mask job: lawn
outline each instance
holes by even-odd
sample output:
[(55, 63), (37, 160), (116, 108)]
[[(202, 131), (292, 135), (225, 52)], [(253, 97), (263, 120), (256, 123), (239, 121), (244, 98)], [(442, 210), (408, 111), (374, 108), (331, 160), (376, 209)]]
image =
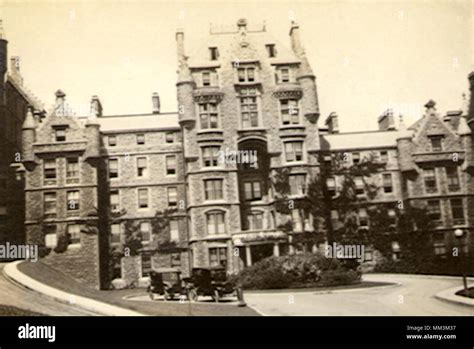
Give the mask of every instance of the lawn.
[(72, 294), (93, 299), (143, 313), (148, 315), (163, 316), (256, 316), (260, 315), (248, 307), (238, 307), (234, 304), (221, 304), (211, 303), (207, 304), (197, 303), (187, 303), (181, 304), (177, 301), (163, 302), (164, 301), (145, 302), (125, 300), (122, 297), (138, 295), (143, 295), (145, 289), (134, 289), (105, 291), (101, 291), (90, 288), (85, 285), (80, 283), (69, 276), (38, 261), (39, 262), (23, 262), (18, 265), (19, 270), (30, 277), (38, 281), (53, 287)]
[(4, 305), (0, 305), (0, 316), (46, 316), (43, 314), (37, 313), (22, 309), (12, 306)]

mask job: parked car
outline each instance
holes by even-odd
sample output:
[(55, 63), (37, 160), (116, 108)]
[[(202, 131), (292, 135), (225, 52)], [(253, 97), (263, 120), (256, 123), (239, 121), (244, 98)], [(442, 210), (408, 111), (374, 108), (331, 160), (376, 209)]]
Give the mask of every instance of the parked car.
[(181, 278), (181, 273), (179, 269), (173, 268), (160, 268), (150, 272), (150, 284), (148, 287), (147, 291), (150, 297), (150, 299), (154, 300), (156, 295), (163, 295), (165, 300), (170, 300), (174, 299), (176, 295), (187, 295), (187, 291), (185, 286), (185, 282)]

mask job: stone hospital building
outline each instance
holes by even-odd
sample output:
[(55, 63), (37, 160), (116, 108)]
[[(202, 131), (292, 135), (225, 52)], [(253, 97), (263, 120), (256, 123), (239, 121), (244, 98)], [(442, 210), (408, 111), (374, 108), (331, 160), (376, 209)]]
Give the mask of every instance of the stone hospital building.
[[(24, 187), (25, 199), (24, 227), (27, 242), (44, 246), (45, 254), (43, 261), (95, 287), (107, 288), (113, 279), (116, 285), (140, 284), (151, 269), (159, 267), (177, 267), (186, 275), (192, 267), (223, 266), (232, 274), (266, 257), (317, 250), (320, 246), (291, 243), (291, 235), (312, 230), (312, 217), (295, 212), (288, 217), (275, 211), (275, 193), (269, 178), (279, 168), (289, 168), (290, 198), (305, 195), (306, 184), (335, 153), (350, 153), (350, 162), (357, 163), (372, 153), (387, 166), (372, 179), (381, 188), (373, 201), (395, 206), (399, 201), (420, 203), (427, 206), (437, 226), (428, 238), (436, 255), (444, 254), (453, 242), (453, 229), (463, 229), (468, 247), (472, 245), (472, 226), (474, 222), (472, 121), (474, 117), (474, 98), (464, 109), (442, 116), (437, 112), (435, 102), (428, 101), (425, 112), (414, 125), (395, 127), (394, 115), (389, 110), (378, 118), (378, 131), (340, 133), (336, 113), (320, 119), (316, 79), (300, 38), (300, 27), (295, 23), (290, 25), (288, 45), (273, 38), (264, 26), (254, 27), (242, 18), (231, 31), (212, 31), (195, 55), (187, 56), (184, 31), (176, 31), (178, 62), (177, 92), (178, 110), (173, 113), (161, 113), (159, 95), (151, 96), (151, 112), (133, 115), (107, 115), (97, 96), (92, 97), (90, 115), (76, 116), (68, 107), (65, 93), (58, 89), (54, 108), (46, 113), (25, 96), (22, 114), (21, 145), (22, 161), (14, 169)], [(114, 248), (127, 243), (130, 232), (141, 240), (141, 247), (129, 256), (112, 258)], [(251, 163), (224, 161), (222, 154), (239, 154), (256, 154), (256, 160)], [(154, 229), (157, 212), (173, 210), (158, 235)], [(327, 177), (328, 189), (337, 191), (340, 186), (338, 177)], [(293, 232), (289, 233), (279, 229), (280, 224), (289, 219), (293, 222)], [(367, 213), (362, 206), (359, 213), (361, 226), (367, 224)], [(397, 258), (401, 250), (394, 237), (392, 258)], [(471, 96), (474, 88), (474, 73), (468, 78)], [(458, 154), (458, 162), (451, 161), (453, 152)], [(66, 248), (58, 248), (65, 240), (67, 235)]]

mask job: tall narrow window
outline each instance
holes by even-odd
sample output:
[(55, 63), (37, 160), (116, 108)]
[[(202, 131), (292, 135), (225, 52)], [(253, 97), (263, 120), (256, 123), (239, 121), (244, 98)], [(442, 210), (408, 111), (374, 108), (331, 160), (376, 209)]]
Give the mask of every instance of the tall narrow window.
[(50, 225), (45, 228), (44, 233), (45, 246), (48, 248), (55, 248), (57, 245), (57, 229), (55, 225)]
[(152, 263), (151, 254), (147, 253), (145, 253), (141, 255), (141, 261), (142, 277), (146, 277), (149, 276), (149, 275), (152, 270)]
[(114, 223), (116, 224), (111, 224), (111, 243), (113, 244), (117, 244), (121, 242), (121, 228), (120, 224)]
[(382, 175), (383, 177), (383, 185), (384, 193), (392, 193), (393, 191), (392, 173), (387, 173)]
[(355, 178), (354, 176), (354, 181), (356, 193), (358, 195), (363, 195), (364, 193), (364, 182), (362, 177), (360, 176), (356, 176)]
[(148, 189), (146, 188), (140, 188), (142, 189), (138, 189), (138, 207), (141, 208), (148, 208)]
[(247, 215), (247, 219), (248, 229), (251, 230), (259, 230), (263, 229), (263, 212), (252, 212)]
[(207, 223), (207, 230), (209, 235), (224, 234), (225, 234), (225, 232), (224, 213), (220, 211), (213, 211), (215, 212), (211, 212), (207, 213), (206, 217)]
[(434, 168), (428, 168), (423, 170), (424, 183), (425, 187), (425, 191), (428, 193), (433, 193), (437, 191), (437, 184), (436, 173)]
[(79, 245), (80, 243), (80, 225), (76, 224), (69, 224), (67, 227), (67, 232), (69, 235), (69, 240), (70, 244), (75, 245)]
[(142, 243), (147, 243), (151, 241), (151, 229), (150, 222), (141, 222), (140, 225), (140, 235)]
[(119, 177), (118, 160), (119, 159), (109, 159), (108, 163), (109, 167), (109, 178), (117, 178)]
[(175, 175), (176, 173), (176, 158), (173, 154), (172, 156), (166, 156), (166, 174), (169, 175)]
[(332, 197), (334, 197), (336, 194), (336, 181), (334, 177), (330, 177), (326, 179), (326, 184), (328, 192), (328, 194)]
[(218, 200), (223, 199), (223, 180), (221, 179), (213, 179), (209, 180), (204, 180), (205, 186), (205, 199), (208, 200)]
[(120, 203), (119, 194), (119, 190), (111, 190), (110, 193), (110, 207), (112, 211), (116, 211), (120, 210)]
[(451, 211), (454, 225), (455, 224), (463, 224), (465, 219), (464, 210), (463, 200), (461, 198), (458, 198), (454, 199), (450, 199)]
[(449, 192), (450, 191), (458, 191), (460, 188), (460, 181), (459, 177), (458, 168), (457, 166), (449, 166), (444, 169), (446, 169), (447, 183)]
[(168, 187), (167, 191), (168, 201), (168, 206), (171, 207), (175, 207), (177, 204), (177, 188), (175, 187)]
[(304, 174), (295, 174), (289, 176), (290, 192), (291, 195), (302, 195), (306, 193), (306, 175)]
[(286, 161), (289, 162), (302, 161), (303, 159), (303, 142), (297, 141), (295, 142), (287, 142), (285, 143), (285, 147)]
[(360, 162), (360, 153), (358, 152), (353, 152), (352, 155), (352, 160), (353, 164), (359, 164)]
[(267, 53), (269, 58), (272, 58), (276, 57), (276, 53), (275, 44), (268, 44), (266, 45)]
[(76, 158), (67, 158), (66, 161), (67, 161), (66, 168), (66, 182), (67, 184), (78, 183), (79, 181), (79, 164), (77, 156)]
[(73, 190), (75, 191), (68, 191), (67, 194), (67, 210), (70, 211), (75, 211), (79, 210), (80, 202), (80, 192), (77, 190)]
[(44, 210), (44, 215), (55, 215), (57, 211), (56, 202), (56, 193), (54, 192), (45, 192), (44, 195), (43, 200), (44, 200), (43, 204)]
[(199, 106), (199, 114), (201, 129), (214, 129), (218, 128), (218, 110), (217, 103), (200, 103)]
[(203, 72), (202, 75), (202, 85), (205, 86), (210, 86), (211, 84), (211, 76), (210, 72)]
[(367, 210), (364, 208), (360, 208), (359, 211), (359, 226), (362, 227), (368, 227), (368, 217)]
[(261, 187), (261, 182), (259, 181), (254, 181), (250, 182), (246, 182), (244, 183), (245, 195), (245, 199), (249, 201), (254, 200), (261, 200), (262, 196)]
[(147, 176), (147, 158), (145, 157), (138, 157), (137, 160), (137, 176), (139, 177), (143, 177)]
[(284, 83), (289, 82), (290, 82), (290, 72), (289, 68), (281, 68), (280, 71), (280, 82)]
[(219, 56), (218, 48), (216, 47), (209, 47), (209, 53), (211, 62), (212, 61), (218, 60)]
[(215, 167), (219, 165), (219, 153), (220, 147), (216, 146), (211, 146), (202, 148), (203, 166), (206, 167)]
[(298, 105), (298, 100), (287, 99), (285, 100), (280, 100), (280, 104), (282, 120), (283, 125), (298, 124), (300, 124), (299, 110)]
[(257, 96), (257, 92), (255, 88), (246, 88), (240, 90), (240, 110), (241, 114), (242, 126), (244, 128), (259, 127), (259, 118)]
[(170, 239), (170, 241), (179, 241), (179, 222), (177, 219), (173, 219), (169, 221)]
[(437, 232), (433, 234), (433, 246), (435, 255), (442, 257), (446, 256), (446, 252), (445, 239), (444, 232)]
[(44, 175), (44, 184), (47, 185), (52, 185), (56, 184), (57, 173), (56, 172), (56, 159), (45, 159), (43, 163), (44, 169), (43, 167)]
[(440, 201), (438, 200), (428, 200), (427, 205), (427, 209), (429, 218), (436, 223), (440, 221), (442, 216), (441, 217), (441, 212)]

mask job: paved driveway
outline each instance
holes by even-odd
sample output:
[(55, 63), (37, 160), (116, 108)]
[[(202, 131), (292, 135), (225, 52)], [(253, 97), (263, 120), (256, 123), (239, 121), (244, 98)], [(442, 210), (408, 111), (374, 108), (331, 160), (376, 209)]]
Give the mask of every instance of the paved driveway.
[(23, 309), (47, 315), (72, 316), (95, 315), (91, 313), (66, 304), (59, 303), (50, 298), (24, 288), (12, 283), (4, 277), (3, 272), (4, 264), (0, 262), (0, 304), (14, 306)]
[(376, 288), (369, 288), (350, 290), (327, 292), (306, 291), (290, 293), (284, 292), (252, 293), (248, 291), (245, 295), (247, 303), (265, 315), (335, 316), (344, 315), (348, 316), (369, 315), (377, 316), (404, 315), (425, 315), (454, 316), (459, 315), (474, 316), (474, 307), (453, 304), (434, 298), (435, 294), (446, 289), (458, 286), (463, 287), (461, 278), (423, 276), (419, 275), (389, 274), (372, 274), (364, 276), (364, 280), (398, 283), (402, 285)]

